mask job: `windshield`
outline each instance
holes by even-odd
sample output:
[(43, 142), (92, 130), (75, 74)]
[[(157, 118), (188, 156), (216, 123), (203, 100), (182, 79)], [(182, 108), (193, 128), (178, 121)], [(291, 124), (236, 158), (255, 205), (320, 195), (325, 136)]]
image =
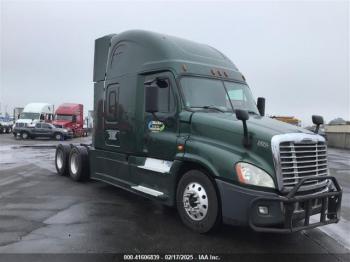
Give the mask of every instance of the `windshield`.
[(39, 119), (40, 114), (39, 113), (23, 112), (21, 113), (19, 118), (22, 119)]
[(231, 82), (212, 79), (191, 77), (183, 77), (181, 80), (181, 86), (184, 94), (186, 106), (192, 108), (201, 108), (216, 109), (219, 111), (232, 111), (231, 102), (234, 109), (243, 109), (249, 111), (249, 112), (259, 114), (256, 105), (249, 88), (248, 85)]
[(55, 120), (73, 121), (71, 120), (73, 120), (73, 116), (71, 115), (62, 115), (58, 114), (57, 116), (56, 114)]

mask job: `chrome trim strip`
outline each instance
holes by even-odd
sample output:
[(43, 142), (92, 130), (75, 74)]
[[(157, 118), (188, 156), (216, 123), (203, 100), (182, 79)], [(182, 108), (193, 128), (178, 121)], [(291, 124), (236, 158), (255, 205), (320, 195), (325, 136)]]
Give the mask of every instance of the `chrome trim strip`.
[(139, 186), (132, 186), (131, 188), (144, 193), (157, 197), (164, 195), (164, 193), (150, 188), (138, 185)]

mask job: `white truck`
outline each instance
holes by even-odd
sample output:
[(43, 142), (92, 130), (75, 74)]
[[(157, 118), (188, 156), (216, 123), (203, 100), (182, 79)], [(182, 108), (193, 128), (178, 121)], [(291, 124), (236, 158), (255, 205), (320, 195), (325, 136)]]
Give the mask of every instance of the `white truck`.
[(50, 104), (46, 103), (30, 103), (25, 106), (25, 107), (20, 115), (18, 120), (16, 120), (15, 125), (15, 127), (31, 127), (35, 126), (36, 123), (41, 122), (50, 122), (53, 120), (54, 114), (54, 106)]

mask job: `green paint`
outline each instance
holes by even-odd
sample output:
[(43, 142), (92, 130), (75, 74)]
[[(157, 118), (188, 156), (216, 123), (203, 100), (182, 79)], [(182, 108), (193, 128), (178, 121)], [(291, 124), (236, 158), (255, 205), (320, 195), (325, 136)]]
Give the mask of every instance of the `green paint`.
[[(308, 132), (308, 131), (261, 116), (251, 115), (247, 125), (252, 138), (252, 147), (248, 149), (242, 146), (243, 133), (242, 122), (237, 120), (233, 112), (220, 112), (213, 110), (201, 110), (194, 112), (186, 108), (180, 82), (184, 76), (215, 79), (222, 82), (227, 81), (246, 85), (244, 78), (233, 63), (224, 55), (212, 47), (170, 36), (142, 31), (129, 31), (116, 35), (110, 35), (96, 40), (95, 47), (94, 88), (94, 109), (95, 113), (93, 143), (90, 153), (91, 176), (130, 190), (132, 185), (142, 185), (165, 193), (164, 203), (171, 205), (174, 201), (177, 177), (181, 175), (180, 169), (189, 163), (195, 163), (203, 167), (213, 176), (224, 178), (228, 181), (238, 181), (234, 168), (236, 161), (249, 162), (263, 169), (276, 179), (270, 144), (272, 136), (285, 133)], [(145, 91), (144, 82), (160, 76), (168, 78), (170, 86), (169, 95), (172, 100), (169, 111), (156, 113), (156, 117), (144, 111)], [(138, 168), (144, 164), (146, 157), (174, 161), (168, 175)], [(109, 92), (115, 92), (117, 101), (110, 107), (108, 106)], [(229, 96), (233, 99), (242, 99), (243, 95), (240, 91), (230, 91)], [(116, 140), (108, 140), (107, 131), (115, 130)], [(148, 125), (152, 121), (159, 121), (163, 122), (150, 130)], [(227, 75), (212, 75), (212, 69), (223, 71)], [(185, 149), (182, 153), (176, 149), (179, 144), (185, 145)]]

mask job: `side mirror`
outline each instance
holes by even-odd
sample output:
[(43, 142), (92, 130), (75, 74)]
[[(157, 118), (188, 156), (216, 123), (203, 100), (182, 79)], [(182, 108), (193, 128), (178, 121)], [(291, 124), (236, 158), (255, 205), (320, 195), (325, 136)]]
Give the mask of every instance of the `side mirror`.
[(257, 102), (257, 107), (261, 116), (264, 116), (265, 114), (265, 98), (261, 97), (258, 97)]
[(317, 115), (313, 115), (312, 118), (313, 124), (317, 125), (316, 126), (316, 128), (314, 132), (317, 134), (319, 130), (320, 125), (324, 124), (324, 121), (322, 116)]
[(249, 148), (251, 145), (249, 137), (248, 130), (246, 122), (249, 118), (249, 114), (246, 110), (236, 109), (235, 111), (237, 119), (242, 121), (243, 123), (243, 128), (244, 134), (243, 145), (247, 148)]
[(168, 81), (168, 79), (166, 78), (161, 77), (157, 77), (155, 83), (156, 81), (156, 85), (160, 88), (167, 88), (169, 86)]
[(245, 121), (249, 119), (249, 115), (247, 111), (245, 110), (240, 109), (236, 109), (235, 111), (237, 119), (243, 121)]

